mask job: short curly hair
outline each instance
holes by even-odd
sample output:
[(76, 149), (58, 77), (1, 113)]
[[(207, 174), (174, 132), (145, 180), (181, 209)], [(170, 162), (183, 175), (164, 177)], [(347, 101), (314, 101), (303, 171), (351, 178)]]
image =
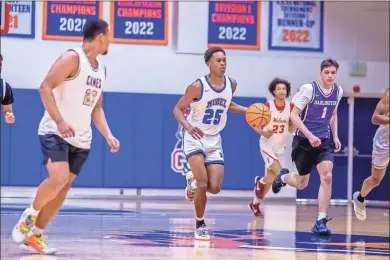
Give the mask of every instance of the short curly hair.
[(214, 53), (219, 52), (221, 52), (225, 54), (226, 56), (226, 53), (224, 49), (220, 47), (212, 47), (208, 49), (207, 49), (205, 53), (204, 54), (204, 59), (206, 64), (208, 63)]
[(289, 97), (291, 93), (291, 83), (284, 79), (278, 78), (274, 78), (270, 83), (268, 89), (272, 96), (275, 96), (274, 92), (278, 84), (284, 84), (286, 87), (287, 94), (286, 97)]

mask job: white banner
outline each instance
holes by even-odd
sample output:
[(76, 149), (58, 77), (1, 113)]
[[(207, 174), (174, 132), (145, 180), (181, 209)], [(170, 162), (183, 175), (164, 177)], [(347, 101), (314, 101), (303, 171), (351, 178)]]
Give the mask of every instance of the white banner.
[(9, 30), (7, 34), (2, 34), (2, 37), (6, 36), (7, 37), (31, 38), (35, 38), (35, 1), (4, 1), (9, 4), (10, 8), (9, 26)]
[(269, 29), (268, 50), (275, 50), (302, 51), (323, 52), (324, 48), (323, 44), (324, 24), (324, 1), (273, 1), (269, 3)]

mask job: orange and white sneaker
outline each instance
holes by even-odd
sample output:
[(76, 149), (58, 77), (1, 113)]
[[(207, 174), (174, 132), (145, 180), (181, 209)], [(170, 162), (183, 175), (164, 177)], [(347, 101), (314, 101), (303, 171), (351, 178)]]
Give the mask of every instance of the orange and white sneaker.
[(196, 181), (194, 177), (192, 172), (190, 170), (186, 175), (186, 179), (187, 185), (185, 189), (185, 199), (190, 202), (194, 200), (194, 194), (196, 190)]
[(30, 208), (27, 208), (23, 213), (18, 222), (14, 227), (14, 228), (12, 232), (12, 237), (13, 239), (16, 243), (21, 244), (25, 242), (27, 238), (28, 234), (35, 223), (37, 219), (37, 216), (32, 215), (31, 212)]
[(30, 252), (45, 255), (53, 255), (59, 251), (55, 248), (49, 248), (41, 233), (38, 235), (32, 235), (28, 237), (26, 241), (22, 244), (20, 246), (21, 249)]

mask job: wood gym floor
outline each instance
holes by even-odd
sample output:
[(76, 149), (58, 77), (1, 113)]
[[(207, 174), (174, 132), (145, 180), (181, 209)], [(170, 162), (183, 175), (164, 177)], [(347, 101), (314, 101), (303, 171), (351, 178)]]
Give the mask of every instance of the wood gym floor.
[(206, 214), (206, 223), (212, 233), (211, 241), (207, 242), (193, 240), (194, 221), (192, 204), (174, 201), (133, 201), (68, 199), (64, 207), (45, 232), (50, 246), (58, 248), (59, 252), (54, 256), (46, 256), (32, 255), (21, 251), (11, 238), (11, 232), (14, 225), (31, 200), (2, 198), (1, 203), (1, 259), (35, 260), (64, 259), (78, 260), (87, 259), (117, 259), (156, 260), (160, 259), (179, 260), (252, 260), (256, 259), (305, 260), (340, 260), (349, 259), (358, 260), (389, 259), (389, 208), (369, 208), (367, 220), (363, 223), (356, 219), (350, 206), (332, 206), (329, 210), (329, 216), (333, 218), (328, 224), (333, 234), (328, 238), (321, 238), (313, 236), (310, 231), (316, 217), (317, 207), (309, 205), (298, 205), (293, 202), (267, 201), (263, 207), (264, 218), (254, 218), (246, 203), (209, 202)]

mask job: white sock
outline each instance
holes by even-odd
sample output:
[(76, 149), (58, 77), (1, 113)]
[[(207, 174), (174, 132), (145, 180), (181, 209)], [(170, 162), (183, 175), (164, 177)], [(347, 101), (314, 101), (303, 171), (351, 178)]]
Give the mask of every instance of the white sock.
[(260, 182), (260, 183), (265, 185), (266, 183), (264, 181), (264, 177), (262, 177), (259, 182)]
[(326, 212), (319, 212), (318, 215), (318, 219), (316, 220), (319, 220), (325, 218), (326, 218), (327, 215)]
[(196, 219), (197, 221), (201, 221), (204, 220), (204, 217), (198, 218), (197, 216)]
[(286, 184), (285, 179), (285, 174), (281, 176), (281, 181)]
[(34, 216), (38, 216), (38, 215), (40, 211), (39, 210), (35, 210), (33, 207), (33, 205), (31, 205), (28, 210), (30, 212), (28, 213)]
[(259, 199), (255, 196), (253, 200), (253, 204), (258, 204), (262, 201)]
[(33, 226), (32, 230), (31, 228), (30, 234), (34, 235), (38, 235), (42, 234), (44, 230), (40, 228), (36, 227), (38, 226)]

